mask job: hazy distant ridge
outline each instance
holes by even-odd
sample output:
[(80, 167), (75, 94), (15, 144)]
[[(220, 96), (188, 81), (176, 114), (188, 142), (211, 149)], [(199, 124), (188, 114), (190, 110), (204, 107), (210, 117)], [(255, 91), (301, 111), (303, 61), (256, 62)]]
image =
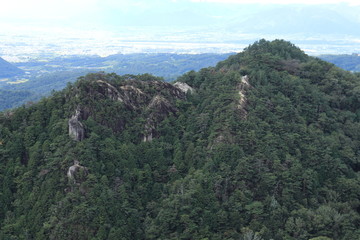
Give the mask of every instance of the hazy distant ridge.
[(0, 57), (0, 78), (4, 78), (11, 77), (25, 73), (24, 72), (24, 71), (18, 68), (6, 61)]

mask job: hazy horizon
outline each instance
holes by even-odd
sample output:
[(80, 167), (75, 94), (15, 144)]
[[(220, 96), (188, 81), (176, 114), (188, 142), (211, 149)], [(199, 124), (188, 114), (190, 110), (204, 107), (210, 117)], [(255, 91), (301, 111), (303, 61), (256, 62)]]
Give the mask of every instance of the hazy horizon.
[(263, 38), (270, 40), (279, 38), (291, 41), (308, 53), (314, 55), (328, 53), (348, 53), (359, 52), (360, 34), (360, 18), (357, 14), (360, 10), (360, 3), (356, 1), (324, 1), (320, 0), (308, 1), (284, 1), (280, 0), (266, 1), (257, 0), (253, 1), (245, 0), (155, 0), (151, 1), (139, 0), (135, 1), (125, 0), (116, 1), (112, 0), (55, 0), (51, 1), (37, 0), (31, 1), (16, 0), (5, 3), (0, 10), (0, 56), (11, 61), (23, 61), (29, 58), (40, 58), (50, 54), (57, 56), (73, 54), (96, 55), (105, 56), (118, 53), (153, 52), (194, 53), (212, 52), (221, 53), (239, 51), (256, 40)]

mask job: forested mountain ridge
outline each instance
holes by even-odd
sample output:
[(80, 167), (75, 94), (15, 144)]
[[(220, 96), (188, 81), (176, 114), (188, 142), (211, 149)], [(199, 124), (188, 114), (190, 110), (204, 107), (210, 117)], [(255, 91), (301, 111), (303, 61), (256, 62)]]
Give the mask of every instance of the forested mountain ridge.
[[(62, 57), (37, 60), (30, 60), (26, 62), (21, 62), (15, 63), (19, 70), (23, 68), (26, 72), (25, 76), (10, 78), (0, 81), (0, 91), (2, 90), (6, 96), (0, 100), (0, 111), (20, 106), (29, 102), (39, 101), (42, 97), (49, 96), (52, 90), (60, 90), (65, 88), (68, 82), (74, 82), (79, 76), (83, 76), (87, 74), (105, 70), (108, 72), (114, 72), (121, 75), (126, 74), (140, 74), (149, 73), (163, 78), (167, 81), (173, 81), (178, 77), (191, 70), (199, 70), (204, 67), (215, 66), (218, 62), (227, 58), (232, 53), (222, 54), (209, 53), (207, 54), (190, 54), (146, 53), (138, 54), (118, 54), (105, 57), (95, 56), (66, 56)], [(2, 73), (0, 60), (0, 79)]]
[(8, 109), (16, 107), (20, 106), (19, 105), (19, 103), (23, 103), (24, 104), (27, 102), (38, 100), (38, 96), (33, 94), (32, 92), (24, 90), (17, 91), (5, 90), (0, 89), (0, 100), (1, 104), (0, 109)]
[(212, 67), (190, 72), (180, 77), (174, 86), (150, 75), (119, 75), (99, 73), (87, 75), (75, 83), (36, 104), (0, 114), (0, 176), (1, 184), (0, 239), (355, 239), (359, 239), (360, 159), (360, 79), (355, 75), (316, 58), (309, 57), (289, 42), (277, 40), (271, 42), (260, 40), (238, 54)]

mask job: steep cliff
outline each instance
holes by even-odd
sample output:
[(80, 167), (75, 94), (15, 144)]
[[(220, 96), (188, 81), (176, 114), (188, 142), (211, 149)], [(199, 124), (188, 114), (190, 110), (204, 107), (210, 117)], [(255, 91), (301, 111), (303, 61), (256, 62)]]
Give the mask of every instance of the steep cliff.
[(69, 134), (74, 140), (79, 141), (83, 140), (85, 136), (85, 132), (83, 124), (81, 123), (79, 119), (80, 117), (80, 109), (76, 109), (75, 114), (72, 116), (71, 117), (68, 122), (69, 128)]
[[(69, 96), (75, 95), (75, 99), (70, 100), (78, 103), (73, 106), (75, 112), (71, 117), (69, 121), (69, 135), (78, 141), (83, 140), (86, 136), (83, 124), (81, 122), (91, 118), (103, 125), (110, 128), (114, 131), (120, 133), (125, 129), (127, 125), (132, 124), (136, 118), (142, 118), (146, 122), (143, 127), (143, 136), (141, 137), (144, 141), (148, 141), (158, 136), (156, 128), (158, 124), (171, 114), (176, 114), (178, 110), (175, 105), (177, 100), (185, 100), (185, 92), (180, 88), (168, 83), (157, 80), (142, 81), (137, 80), (135, 76), (127, 76), (122, 79), (119, 75), (116, 80), (110, 80), (109, 75), (101, 74), (93, 74), (86, 77), (76, 84), (70, 91), (76, 93)], [(103, 106), (99, 103), (114, 105), (114, 111), (108, 112), (104, 112)], [(126, 111), (125, 115), (119, 113)], [(106, 115), (100, 115), (101, 111)]]

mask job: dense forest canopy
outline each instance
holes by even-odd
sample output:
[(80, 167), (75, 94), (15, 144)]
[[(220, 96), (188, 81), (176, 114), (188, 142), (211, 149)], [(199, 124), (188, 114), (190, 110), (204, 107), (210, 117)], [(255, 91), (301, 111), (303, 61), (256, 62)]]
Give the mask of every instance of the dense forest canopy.
[(268, 41), (260, 40), (238, 54), (218, 63), (216, 67), (205, 68), (197, 72), (191, 71), (179, 77), (176, 84), (172, 85), (148, 74), (143, 75), (89, 74), (36, 104), (0, 114), (0, 206), (0, 239), (250, 239), (360, 239), (360, 178), (360, 77), (317, 58), (309, 57), (293, 44), (282, 40)]

